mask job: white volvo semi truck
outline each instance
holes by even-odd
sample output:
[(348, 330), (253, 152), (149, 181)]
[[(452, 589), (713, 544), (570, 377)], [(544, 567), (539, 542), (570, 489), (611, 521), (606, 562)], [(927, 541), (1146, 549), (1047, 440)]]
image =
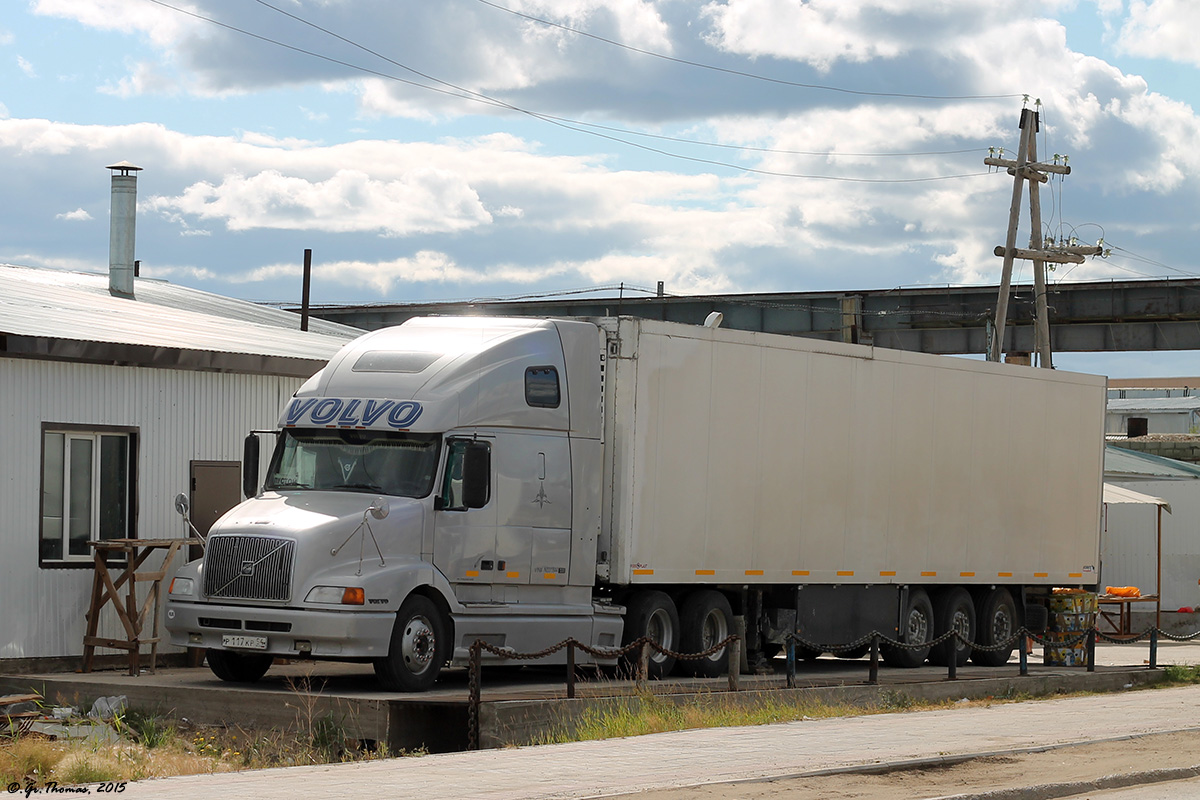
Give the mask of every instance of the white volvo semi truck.
[[(918, 646), (953, 628), (981, 645), (1003, 642), (1027, 619), (1036, 625), (1038, 602), (1055, 586), (1093, 586), (1098, 570), (1106, 380), (1100, 377), (791, 337), (619, 317), (588, 320), (447, 317), (421, 318), (366, 334), (346, 346), (285, 405), (267, 471), (260, 482), (256, 438), (248, 440), (244, 480), (247, 497), (210, 530), (203, 557), (181, 568), (170, 589), (165, 621), (173, 644), (205, 648), (210, 668), (226, 681), (257, 681), (277, 657), (370, 661), (383, 687), (411, 691), (429, 688), (445, 665), (463, 665), (475, 639), (520, 652), (538, 651), (568, 637), (611, 648), (645, 635), (676, 651), (700, 652), (737, 629), (753, 658), (772, 655), (789, 632), (828, 646), (851, 642), (873, 630)], [(884, 650), (885, 660), (899, 666), (971, 658), (973, 649), (952, 643), (934, 648)], [(729, 658), (723, 650), (699, 662), (654, 655), (652, 671), (719, 675)], [(976, 651), (977, 663), (1004, 663), (1012, 651)]]

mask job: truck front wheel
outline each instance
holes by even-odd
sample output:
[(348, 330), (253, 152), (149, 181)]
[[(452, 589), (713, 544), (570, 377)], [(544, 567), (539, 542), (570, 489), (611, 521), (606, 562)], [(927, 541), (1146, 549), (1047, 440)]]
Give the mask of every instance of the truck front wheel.
[(208, 649), (206, 655), (208, 664), (212, 672), (221, 680), (229, 682), (252, 683), (257, 682), (268, 670), (274, 659), (272, 655), (241, 653), (222, 650)]
[(449, 657), (450, 640), (444, 615), (433, 601), (422, 595), (410, 595), (400, 607), (392, 633), (388, 655), (373, 662), (376, 675), (383, 688), (391, 691), (420, 692), (431, 688)]

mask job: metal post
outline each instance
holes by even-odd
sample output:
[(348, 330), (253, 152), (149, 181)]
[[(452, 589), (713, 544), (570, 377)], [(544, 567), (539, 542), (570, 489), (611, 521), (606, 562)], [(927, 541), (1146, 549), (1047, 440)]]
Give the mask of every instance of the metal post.
[(573, 699), (575, 695), (576, 672), (575, 667), (575, 639), (568, 639), (567, 646), (567, 695), (568, 699)]
[(469, 692), (468, 715), (468, 750), (479, 750), (479, 711), (481, 699), (481, 650), (480, 641), (476, 640), (471, 646), (469, 658)]
[(1087, 640), (1086, 644), (1087, 650), (1087, 672), (1095, 672), (1096, 628), (1093, 627), (1087, 631)]
[(650, 641), (647, 639), (642, 642), (639, 654), (637, 672), (635, 681), (639, 689), (644, 689), (648, 676), (649, 667)]
[(1027, 634), (1022, 633), (1018, 648), (1019, 652), (1020, 676), (1028, 676), (1028, 643), (1029, 639)]
[(870, 654), (870, 663), (868, 684), (873, 685), (878, 685), (878, 677), (880, 654), (880, 639), (879, 634), (873, 632), (871, 637)]
[(739, 691), (739, 680), (741, 661), (741, 639), (735, 636), (729, 647), (728, 674), (728, 685), (729, 691), (734, 692)]
[(301, 320), (300, 331), (308, 331), (309, 327), (310, 296), (312, 254), (312, 248), (306, 248), (304, 251), (303, 268), (301, 314)]
[(1151, 629), (1150, 636), (1149, 665), (1149, 669), (1153, 670), (1157, 668), (1158, 627), (1156, 627)]
[(953, 681), (957, 680), (957, 656), (958, 634), (954, 632), (949, 641), (955, 645), (950, 652), (948, 660), (948, 680)]
[(787, 642), (786, 651), (786, 684), (787, 688), (792, 689), (796, 687), (796, 663), (795, 642), (794, 638), (789, 637)]

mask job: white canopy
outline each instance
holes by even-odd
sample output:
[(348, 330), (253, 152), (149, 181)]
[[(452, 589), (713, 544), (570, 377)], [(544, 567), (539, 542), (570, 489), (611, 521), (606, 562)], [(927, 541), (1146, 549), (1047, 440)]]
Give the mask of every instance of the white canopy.
[(1170, 504), (1164, 499), (1144, 494), (1122, 487), (1106, 483), (1103, 486), (1103, 503), (1110, 504), (1121, 504), (1132, 503), (1157, 505), (1165, 509), (1168, 513), (1172, 513)]

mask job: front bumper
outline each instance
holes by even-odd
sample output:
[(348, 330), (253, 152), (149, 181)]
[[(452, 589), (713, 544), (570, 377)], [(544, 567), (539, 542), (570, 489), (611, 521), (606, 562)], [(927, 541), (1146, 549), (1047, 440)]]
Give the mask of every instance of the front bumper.
[(245, 650), (283, 656), (307, 656), (339, 659), (380, 658), (388, 654), (391, 635), (396, 616), (394, 612), (357, 610), (352, 611), (299, 608), (283, 608), (192, 602), (168, 599), (165, 608), (165, 626), (170, 634), (170, 642), (177, 646), (223, 649), (222, 636), (229, 635), (266, 637), (267, 649)]

